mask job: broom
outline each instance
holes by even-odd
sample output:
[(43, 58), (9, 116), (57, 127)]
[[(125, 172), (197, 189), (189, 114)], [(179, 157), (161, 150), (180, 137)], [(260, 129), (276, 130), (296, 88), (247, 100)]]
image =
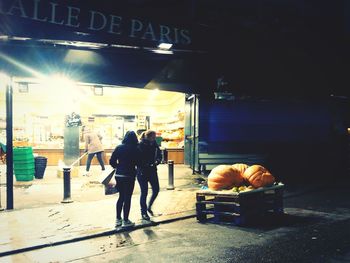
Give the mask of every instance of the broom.
[(67, 167), (71, 168), (81, 160), (84, 156), (88, 154), (88, 152), (86, 152), (82, 155), (69, 166), (65, 165), (65, 163), (61, 160), (59, 160), (58, 167), (58, 177), (62, 177), (61, 174), (63, 172), (63, 168), (66, 167)]
[(71, 168), (77, 163), (86, 155), (89, 153), (87, 152), (86, 152), (76, 160), (70, 165), (70, 169)]

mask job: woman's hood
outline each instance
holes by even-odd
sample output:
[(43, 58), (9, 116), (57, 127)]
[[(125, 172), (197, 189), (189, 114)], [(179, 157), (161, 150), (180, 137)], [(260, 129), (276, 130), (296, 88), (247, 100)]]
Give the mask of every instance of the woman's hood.
[(122, 142), (123, 144), (136, 145), (138, 144), (138, 141), (136, 133), (133, 131), (127, 131)]

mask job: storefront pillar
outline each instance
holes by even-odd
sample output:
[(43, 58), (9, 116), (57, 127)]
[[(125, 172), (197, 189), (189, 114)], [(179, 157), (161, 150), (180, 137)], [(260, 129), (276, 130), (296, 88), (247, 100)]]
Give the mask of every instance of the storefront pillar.
[(9, 81), (6, 85), (6, 175), (6, 179), (7, 199), (6, 197), (7, 204), (6, 208), (11, 211), (14, 207), (13, 188), (13, 98), (12, 81)]

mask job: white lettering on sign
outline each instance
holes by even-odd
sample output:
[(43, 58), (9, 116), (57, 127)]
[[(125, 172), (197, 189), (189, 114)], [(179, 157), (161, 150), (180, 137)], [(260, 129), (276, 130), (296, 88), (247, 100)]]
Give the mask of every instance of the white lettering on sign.
[(134, 38), (136, 37), (135, 33), (141, 31), (143, 27), (143, 23), (140, 21), (136, 19), (132, 19), (131, 22), (131, 29), (130, 34), (129, 36)]
[[(90, 11), (90, 25), (88, 29), (92, 30), (97, 31), (104, 29), (107, 23), (107, 19), (104, 14), (101, 13), (96, 11)], [(97, 21), (96, 16), (100, 18), (101, 18), (99, 22)], [(98, 23), (101, 22), (103, 23)], [(102, 22), (101, 20), (102, 18)], [(97, 26), (96, 24), (97, 22)]]
[(170, 29), (169, 27), (164, 25), (160, 25), (160, 42), (167, 43), (172, 43), (172, 41), (169, 35), (170, 33)]
[(121, 24), (122, 18), (120, 16), (110, 15), (111, 20), (110, 21), (109, 33), (116, 34), (120, 35), (122, 33), (121, 28)]
[(174, 28), (174, 43), (177, 44), (179, 43), (179, 38), (178, 33), (179, 29), (178, 28)]
[[(52, 24), (66, 27), (77, 28), (83, 32), (90, 31), (100, 31), (104, 33), (116, 35), (124, 37), (123, 40), (129, 38), (155, 42), (164, 42), (172, 44), (177, 44), (188, 45), (192, 43), (190, 31), (187, 29), (149, 22), (142, 21), (135, 18), (127, 18), (113, 14), (104, 13), (94, 10), (86, 10), (80, 7), (60, 4), (60, 1), (48, 0), (0, 0), (0, 15), (5, 15), (27, 19), (42, 23)], [(35, 37), (35, 30), (41, 30), (40, 26), (36, 27), (37, 23), (34, 27), (30, 28), (28, 35), (32, 33)], [(11, 29), (11, 34), (16, 34), (16, 27), (7, 27), (2, 27)], [(12, 23), (10, 19), (2, 20), (6, 22)]]
[(148, 23), (148, 24), (144, 33), (142, 37), (142, 39), (148, 39), (147, 35), (148, 36), (150, 36), (150, 39), (154, 41), (156, 41), (157, 40), (155, 35), (153, 27), (151, 23)]
[(191, 44), (191, 39), (189, 33), (189, 31), (184, 29), (180, 31), (180, 33), (182, 37), (184, 40), (183, 42), (182, 40), (182, 44)]
[(58, 21), (56, 21), (56, 8), (58, 4), (56, 3), (50, 2), (51, 8), (51, 18), (50, 22), (54, 24), (61, 25), (65, 24), (64, 23), (64, 20)]
[[(69, 6), (68, 7), (68, 16), (66, 25), (72, 27), (79, 27), (80, 25), (79, 20), (80, 8)], [(75, 14), (73, 13), (74, 11), (75, 13)]]
[(39, 14), (38, 16), (39, 10), (39, 4), (40, 0), (34, 0), (34, 6), (33, 17), (32, 19), (37, 21), (46, 22), (48, 18), (47, 17), (39, 18)]
[(12, 15), (14, 15), (13, 11), (16, 10), (20, 11), (22, 19), (23, 18), (27, 18), (23, 4), (21, 0), (17, 0), (13, 2), (10, 8), (7, 13), (7, 14)]

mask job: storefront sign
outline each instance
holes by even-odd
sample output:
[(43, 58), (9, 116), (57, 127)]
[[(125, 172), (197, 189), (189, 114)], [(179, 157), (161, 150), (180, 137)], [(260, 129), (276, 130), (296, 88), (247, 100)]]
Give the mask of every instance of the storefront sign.
[[(71, 4), (66, 1), (28, 0), (0, 0), (0, 8), (1, 22), (0, 29), (3, 34), (7, 34), (31, 37), (35, 38), (39, 36), (54, 39), (64, 39), (65, 35), (57, 35), (57, 27), (67, 31), (73, 31), (77, 36), (102, 34), (106, 36), (115, 43), (126, 43), (134, 41), (143, 41), (155, 44), (159, 42), (176, 44), (187, 46), (193, 43), (189, 29), (167, 25), (156, 22), (147, 22), (142, 19), (132, 17), (129, 15), (122, 15), (106, 11), (99, 10), (86, 6), (83, 1), (79, 2), (75, 1)], [(43, 27), (46, 35), (42, 36), (43, 32), (39, 32)], [(26, 25), (25, 28), (16, 28)]]

